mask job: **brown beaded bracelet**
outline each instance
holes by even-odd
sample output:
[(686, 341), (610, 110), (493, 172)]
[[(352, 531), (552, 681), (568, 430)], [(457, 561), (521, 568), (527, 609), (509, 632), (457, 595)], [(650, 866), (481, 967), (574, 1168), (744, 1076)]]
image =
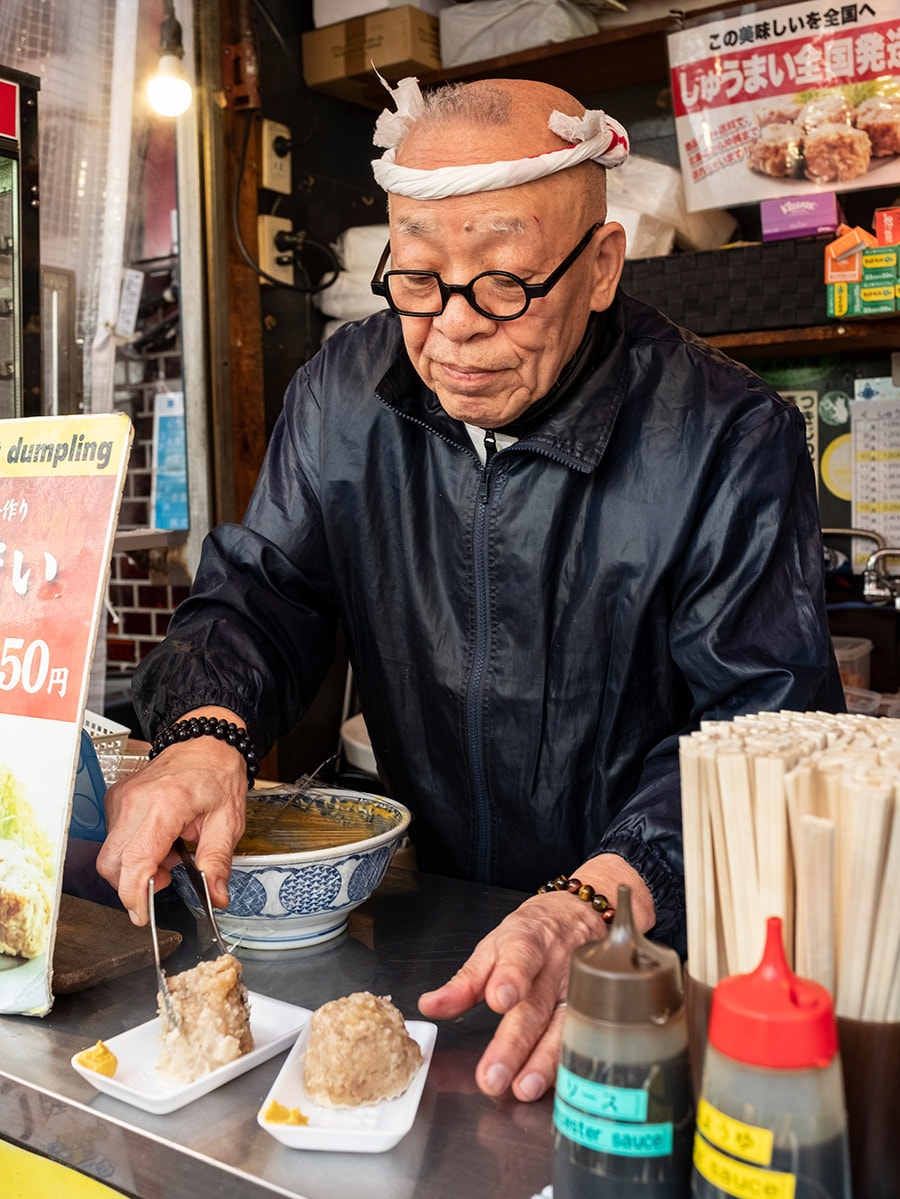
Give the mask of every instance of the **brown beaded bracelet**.
[(606, 923), (610, 923), (615, 915), (615, 908), (610, 905), (606, 896), (596, 892), (590, 884), (582, 884), (579, 879), (561, 874), (554, 879), (550, 880), (538, 888), (537, 894), (545, 894), (551, 891), (566, 891), (573, 894), (582, 900), (590, 904), (601, 916)]

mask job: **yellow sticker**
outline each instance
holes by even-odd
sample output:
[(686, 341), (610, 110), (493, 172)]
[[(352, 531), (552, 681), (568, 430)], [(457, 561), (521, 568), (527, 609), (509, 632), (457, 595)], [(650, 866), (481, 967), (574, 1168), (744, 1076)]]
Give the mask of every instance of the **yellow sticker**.
[(773, 1134), (771, 1130), (747, 1124), (726, 1115), (701, 1098), (698, 1103), (696, 1127), (711, 1144), (731, 1155), (761, 1166), (768, 1166), (772, 1162)]
[(853, 497), (852, 491), (853, 467), (851, 456), (851, 434), (847, 433), (838, 437), (829, 444), (823, 452), (820, 470), (821, 480), (831, 493), (839, 499), (851, 501)]
[(736, 1199), (795, 1199), (796, 1177), (791, 1174), (766, 1170), (739, 1162), (720, 1153), (709, 1145), (698, 1132), (695, 1137), (693, 1159), (694, 1166), (702, 1177), (725, 1194)]

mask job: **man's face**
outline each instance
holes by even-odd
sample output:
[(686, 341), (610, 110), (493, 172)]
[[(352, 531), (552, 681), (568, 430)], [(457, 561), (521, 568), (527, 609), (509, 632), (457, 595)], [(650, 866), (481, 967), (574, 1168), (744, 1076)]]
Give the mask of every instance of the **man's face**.
[[(405, 345), (415, 368), (451, 417), (485, 428), (498, 428), (514, 420), (548, 392), (582, 339), (590, 312), (608, 308), (619, 276), (624, 248), (624, 230), (612, 223), (596, 231), (588, 247), (546, 297), (533, 300), (523, 317), (500, 323), (480, 314), (460, 295), (451, 296), (443, 313), (435, 317), (401, 317)], [(482, 271), (499, 270), (515, 273), (526, 283), (543, 283), (597, 219), (562, 180), (543, 180), (537, 184), (435, 201), (418, 201), (402, 196), (390, 197), (391, 269), (436, 271), (447, 284), (465, 284)]]

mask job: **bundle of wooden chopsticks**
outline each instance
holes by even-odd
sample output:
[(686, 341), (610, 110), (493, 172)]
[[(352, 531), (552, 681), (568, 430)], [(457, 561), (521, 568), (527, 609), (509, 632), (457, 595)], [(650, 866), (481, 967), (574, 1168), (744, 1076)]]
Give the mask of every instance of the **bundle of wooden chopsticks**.
[(778, 712), (740, 716), (731, 721), (703, 722), (699, 731), (680, 739), (688, 952), (687, 970), (693, 979), (711, 986), (727, 975), (753, 971), (761, 959), (768, 916), (781, 916), (787, 957), (798, 974), (822, 983), (833, 994), (837, 1016), (869, 1021), (900, 1021), (900, 719), (821, 713)]

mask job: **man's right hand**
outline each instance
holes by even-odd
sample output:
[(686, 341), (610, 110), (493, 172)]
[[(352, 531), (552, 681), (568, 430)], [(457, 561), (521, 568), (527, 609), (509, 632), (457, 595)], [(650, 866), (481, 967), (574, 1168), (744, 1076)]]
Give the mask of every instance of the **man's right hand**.
[[(244, 830), (248, 786), (245, 760), (234, 748), (210, 735), (170, 745), (137, 773), (111, 786), (106, 795), (107, 837), (97, 858), (97, 871), (115, 887), (134, 924), (142, 925), (148, 922), (148, 879), (155, 877), (157, 889), (170, 882), (170, 867), (179, 860), (171, 848), (178, 835), (196, 843), (196, 863), (206, 874), (213, 905), (222, 909), (228, 904), (228, 882), (233, 851)], [(234, 714), (204, 709), (187, 715), (224, 715), (224, 719), (235, 720)]]

